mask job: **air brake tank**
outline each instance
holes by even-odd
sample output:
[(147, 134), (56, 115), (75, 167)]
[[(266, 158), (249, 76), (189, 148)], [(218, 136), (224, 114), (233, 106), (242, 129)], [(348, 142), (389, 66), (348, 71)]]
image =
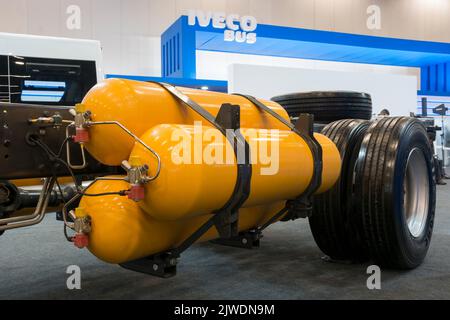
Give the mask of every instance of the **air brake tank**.
[[(154, 254), (175, 247), (188, 237), (229, 200), (235, 187), (237, 176), (237, 165), (233, 153), (231, 162), (223, 163), (215, 161), (174, 161), (174, 149), (179, 141), (173, 139), (175, 133), (184, 132), (190, 144), (194, 144), (196, 128), (219, 131), (157, 84), (114, 79), (110, 79), (96, 86), (88, 93), (83, 102), (83, 107), (92, 113), (92, 121), (119, 121), (161, 156), (161, 171), (157, 179), (145, 185), (145, 198), (137, 203), (125, 197), (113, 195), (98, 197), (83, 197), (79, 205), (92, 218), (92, 230), (89, 235), (89, 250), (101, 259), (113, 263), (121, 263)], [(239, 105), (241, 109), (241, 132), (253, 131), (245, 140), (250, 146), (252, 157), (260, 154), (251, 147), (265, 140), (270, 146), (276, 145), (277, 156), (273, 155), (271, 164), (253, 161), (250, 187), (250, 195), (239, 211), (239, 229), (243, 231), (260, 226), (284, 206), (285, 202), (302, 194), (310, 184), (313, 174), (314, 163), (312, 153), (305, 140), (272, 116), (259, 109), (243, 97), (199, 90), (179, 89), (215, 116), (223, 103)], [(86, 145), (87, 150), (99, 161), (108, 165), (118, 165), (124, 160), (138, 159), (149, 166), (150, 174), (154, 173), (157, 163), (154, 156), (114, 126), (100, 125), (89, 127), (90, 140)], [(340, 173), (340, 155), (335, 145), (326, 136), (314, 134), (323, 151), (322, 182), (317, 192), (325, 192), (335, 183)], [(89, 189), (89, 193), (102, 193), (129, 189), (127, 183), (120, 181), (98, 181)], [(229, 141), (218, 132), (216, 141), (204, 141), (200, 150), (203, 156), (206, 149), (220, 150), (224, 153), (234, 150)], [(261, 101), (286, 120), (290, 119), (284, 109), (274, 102)], [(216, 238), (218, 232), (213, 228), (202, 237), (200, 241)], [(274, 165), (273, 172), (264, 171)]]

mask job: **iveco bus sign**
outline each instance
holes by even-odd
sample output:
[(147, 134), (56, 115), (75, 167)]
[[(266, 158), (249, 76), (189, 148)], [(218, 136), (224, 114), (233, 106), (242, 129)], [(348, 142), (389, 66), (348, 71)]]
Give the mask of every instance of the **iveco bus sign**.
[(239, 14), (226, 14), (222, 12), (204, 12), (200, 10), (188, 10), (188, 24), (192, 26), (197, 24), (202, 27), (209, 27), (212, 23), (212, 27), (218, 29), (224, 29), (224, 41), (234, 41), (236, 42), (252, 44), (256, 42), (256, 36), (257, 21), (255, 17), (246, 15), (241, 17)]

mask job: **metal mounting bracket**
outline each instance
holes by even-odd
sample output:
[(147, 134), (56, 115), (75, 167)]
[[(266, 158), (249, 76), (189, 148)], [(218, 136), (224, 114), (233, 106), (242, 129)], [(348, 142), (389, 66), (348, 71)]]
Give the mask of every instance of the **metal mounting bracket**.
[(227, 246), (242, 248), (249, 249), (258, 248), (260, 245), (260, 240), (263, 236), (261, 230), (251, 230), (246, 232), (240, 233), (236, 236), (231, 238), (222, 238), (216, 239), (211, 241), (211, 243)]

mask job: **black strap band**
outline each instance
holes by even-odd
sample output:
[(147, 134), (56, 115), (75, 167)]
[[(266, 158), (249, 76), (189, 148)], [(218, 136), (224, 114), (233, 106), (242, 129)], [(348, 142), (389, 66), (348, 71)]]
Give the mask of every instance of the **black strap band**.
[(221, 237), (231, 237), (237, 235), (238, 231), (238, 212), (243, 203), (249, 198), (252, 172), (252, 167), (250, 161), (250, 149), (248, 143), (239, 131), (240, 125), (240, 107), (236, 105), (226, 104), (222, 105), (216, 118), (205, 109), (179, 90), (174, 86), (166, 83), (154, 82), (150, 82), (160, 85), (180, 101), (189, 107), (209, 122), (225, 136), (234, 147), (237, 165), (237, 177), (234, 190), (230, 198), (223, 207), (215, 211), (215, 224)]
[(201, 116), (206, 120), (215, 126), (218, 130), (222, 132), (222, 134), (226, 135), (225, 129), (220, 125), (216, 121), (216, 117), (215, 117), (205, 109), (189, 97), (183, 93), (174, 86), (170, 84), (161, 82), (148, 81), (151, 83), (157, 84), (161, 86), (183, 103), (189, 107)]
[(321, 184), (322, 178), (323, 163), (322, 160), (322, 147), (314, 137), (312, 125), (312, 115), (301, 115), (295, 126), (290, 122), (252, 96), (241, 94), (233, 94), (245, 98), (261, 110), (264, 111), (272, 116), (282, 123), (292, 131), (299, 135), (307, 144), (311, 151), (313, 156), (313, 175), (309, 185), (305, 191), (301, 196), (306, 197), (312, 196), (317, 191)]

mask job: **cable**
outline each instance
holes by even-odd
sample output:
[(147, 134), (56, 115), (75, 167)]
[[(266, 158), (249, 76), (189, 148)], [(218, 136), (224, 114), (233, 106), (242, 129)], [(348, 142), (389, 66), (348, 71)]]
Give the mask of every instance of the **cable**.
[[(86, 193), (87, 190), (91, 185), (87, 187), (82, 191), (78, 183), (74, 173), (67, 162), (60, 158), (64, 145), (68, 142), (69, 138), (66, 138), (63, 142), (59, 150), (58, 155), (53, 152), (48, 146), (39, 139), (32, 138), (35, 143), (44, 150), (47, 155), (51, 161), (57, 161), (61, 163), (66, 167), (70, 174), (75, 184), (77, 191), (79, 195), (92, 197), (103, 196), (113, 195), (126, 196), (129, 190), (123, 190), (116, 192), (110, 192), (94, 194), (90, 194)], [(62, 195), (63, 197), (62, 190), (60, 190)]]
[(109, 192), (94, 194), (90, 194), (82, 192), (79, 192), (77, 193), (83, 196), (93, 197), (102, 196), (117, 195), (122, 196), (126, 196), (129, 190), (120, 190), (122, 191), (114, 192)]
[[(66, 202), (67, 201), (65, 201), (63, 192), (60, 184), (56, 176), (55, 175), (56, 182), (55, 180), (58, 189), (60, 193), (62, 201), (65, 206)], [(63, 227), (64, 235), (67, 240), (67, 241), (72, 242), (72, 238), (70, 237), (69, 236), (67, 232), (67, 228), (66, 224), (63, 224)]]
[[(55, 173), (52, 166), (52, 171), (54, 179), (61, 197), (61, 199), (64, 205), (66, 205), (66, 201), (65, 200), (63, 191), (61, 186)], [(73, 242), (72, 239), (73, 238), (69, 236), (67, 230), (67, 226), (64, 222), (63, 227), (63, 233), (65, 237), (68, 242)], [(64, 141), (63, 144), (60, 150), (62, 150), (65, 143)]]
[(67, 232), (67, 225), (65, 224), (63, 224), (63, 227), (64, 235), (68, 242), (73, 242), (72, 238), (70, 237), (69, 236)]
[(67, 143), (68, 143), (71, 138), (70, 137), (66, 137), (61, 145), (59, 150), (57, 154), (59, 158), (60, 156), (61, 158), (61, 155), (63, 151), (64, 147), (66, 144)]
[[(96, 180), (90, 184), (83, 190), (81, 184), (79, 184), (72, 169), (68, 163), (60, 158), (65, 145), (70, 141), (70, 137), (66, 137), (62, 143), (57, 154), (52, 151), (48, 145), (38, 138), (32, 136), (31, 140), (44, 151), (50, 161), (54, 162), (56, 161), (63, 164), (66, 168), (70, 174), (73, 180), (76, 190), (77, 195), (70, 200), (69, 203), (81, 196), (96, 197), (113, 195), (126, 196), (129, 190), (123, 190), (116, 192), (110, 192), (94, 194), (85, 193), (93, 184)], [(51, 169), (59, 191), (61, 195), (64, 204), (62, 212), (63, 217), (65, 222), (63, 228), (64, 235), (67, 241), (72, 242), (72, 237), (69, 236), (67, 230), (68, 227), (72, 229), (74, 227), (68, 226), (66, 218), (66, 208), (68, 203), (64, 199), (64, 195), (61, 186), (58, 181), (52, 165)]]
[(34, 137), (30, 137), (36, 145), (42, 148), (46, 154), (49, 158), (50, 161), (57, 161), (61, 163), (66, 167), (72, 178), (77, 189), (78, 190), (79, 189), (79, 185), (73, 171), (70, 167), (67, 162), (60, 158), (60, 153), (63, 148), (64, 144), (67, 143), (68, 139), (65, 139), (60, 149), (59, 155), (57, 155), (44, 143), (39, 139)]

